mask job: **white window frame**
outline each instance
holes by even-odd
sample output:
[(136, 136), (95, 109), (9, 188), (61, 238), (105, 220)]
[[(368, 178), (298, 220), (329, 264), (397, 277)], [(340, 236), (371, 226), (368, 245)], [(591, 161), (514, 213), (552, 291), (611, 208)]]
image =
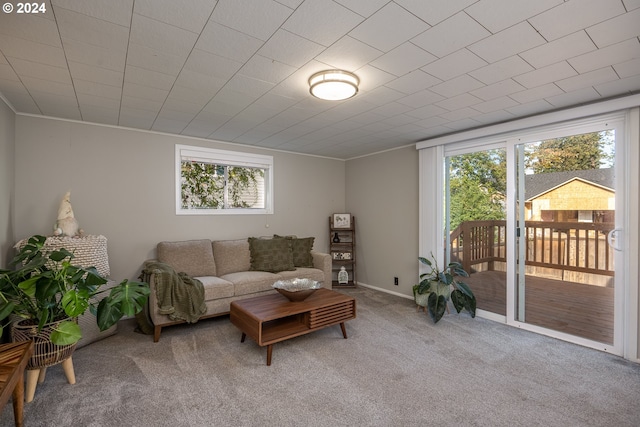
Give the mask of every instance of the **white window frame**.
[[(273, 171), (274, 167), (273, 156), (264, 155), (242, 152), (214, 149), (204, 147), (175, 144), (175, 197), (176, 215), (218, 215), (241, 214), (273, 214)], [(265, 207), (261, 209), (250, 208), (206, 209), (186, 209), (182, 207), (181, 189), (181, 165), (184, 160), (191, 160), (221, 165), (260, 168), (265, 170), (264, 183), (264, 195)]]

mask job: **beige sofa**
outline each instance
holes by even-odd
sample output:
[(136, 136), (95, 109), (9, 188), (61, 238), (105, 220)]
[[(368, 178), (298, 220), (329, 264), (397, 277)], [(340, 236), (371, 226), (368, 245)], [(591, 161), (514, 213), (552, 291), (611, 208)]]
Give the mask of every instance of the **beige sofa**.
[(322, 282), (323, 287), (331, 289), (331, 255), (312, 251), (314, 237), (302, 239), (276, 236), (271, 238), (212, 241), (207, 239), (171, 242), (160, 242), (157, 246), (157, 260), (146, 261), (142, 276), (150, 285), (151, 291), (148, 303), (148, 317), (153, 325), (154, 342), (158, 341), (163, 327), (186, 322), (173, 316), (160, 313), (156, 288), (156, 275), (165, 273), (150, 271), (146, 267), (157, 261), (170, 266), (177, 272), (181, 272), (202, 282), (204, 289), (204, 301), (207, 311), (197, 319), (229, 314), (231, 301), (272, 293), (276, 293), (271, 286), (278, 280), (306, 278)]

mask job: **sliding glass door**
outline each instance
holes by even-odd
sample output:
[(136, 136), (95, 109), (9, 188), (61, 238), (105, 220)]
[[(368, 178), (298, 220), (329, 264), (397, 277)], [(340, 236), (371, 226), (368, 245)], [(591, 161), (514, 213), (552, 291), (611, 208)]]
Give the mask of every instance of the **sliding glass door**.
[(446, 260), (460, 262), (471, 276), (463, 280), (471, 286), (476, 297), (478, 309), (504, 316), (506, 312), (506, 154), (504, 147), (450, 153), (445, 159), (446, 182), (445, 195), (445, 236)]
[(622, 154), (623, 119), (618, 115), (611, 119), (592, 120), (535, 132), (524, 132), (501, 141), (473, 142), (445, 146), (442, 157), (444, 176), (443, 233), (445, 262), (459, 261), (471, 276), (465, 280), (476, 295), (479, 315), (566, 340), (620, 354), (622, 344), (623, 250), (624, 198), (619, 196), (626, 184), (619, 160)]
[(516, 196), (517, 277), (515, 321), (611, 346), (614, 344), (615, 294), (617, 261), (614, 238), (621, 215), (616, 208), (616, 128), (603, 124), (595, 129), (588, 125), (586, 132), (550, 133), (541, 139), (515, 145), (517, 176)]

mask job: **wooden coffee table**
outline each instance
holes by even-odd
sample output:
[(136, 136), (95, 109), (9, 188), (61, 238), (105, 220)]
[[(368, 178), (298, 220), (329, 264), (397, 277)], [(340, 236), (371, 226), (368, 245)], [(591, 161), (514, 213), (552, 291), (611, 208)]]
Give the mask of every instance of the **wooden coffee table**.
[(346, 330), (344, 322), (356, 318), (356, 303), (355, 298), (330, 290), (321, 288), (302, 302), (291, 302), (285, 297), (279, 294), (273, 294), (231, 302), (230, 313), (230, 321), (242, 331), (241, 342), (244, 342), (247, 335), (253, 339), (260, 346), (267, 346), (267, 366), (271, 365), (273, 344), (295, 337), (310, 333), (329, 326), (340, 324), (343, 336), (347, 338)]

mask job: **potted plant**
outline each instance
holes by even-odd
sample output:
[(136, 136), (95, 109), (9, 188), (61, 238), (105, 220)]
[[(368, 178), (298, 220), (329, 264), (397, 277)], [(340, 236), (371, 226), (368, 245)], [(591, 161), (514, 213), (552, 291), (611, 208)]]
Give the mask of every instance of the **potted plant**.
[(39, 332), (48, 324), (56, 322), (51, 332), (50, 341), (57, 346), (74, 345), (82, 336), (80, 328), (75, 319), (89, 309), (96, 317), (98, 327), (102, 331), (108, 329), (124, 316), (133, 316), (141, 310), (147, 299), (149, 292), (148, 283), (124, 280), (113, 288), (101, 291), (100, 287), (108, 282), (94, 267), (84, 268), (72, 264), (75, 255), (64, 248), (48, 252), (43, 249), (47, 237), (36, 235), (28, 239), (27, 243), (21, 247), (11, 263), (13, 270), (0, 270), (0, 337), (10, 315), (20, 318), (15, 324), (26, 323)]
[(431, 270), (420, 275), (420, 283), (413, 287), (414, 298), (419, 306), (426, 306), (429, 313), (435, 324), (441, 319), (447, 307), (450, 298), (458, 314), (464, 308), (470, 313), (472, 318), (475, 318), (476, 306), (476, 299), (469, 286), (465, 283), (455, 279), (456, 276), (468, 277), (469, 276), (460, 263), (454, 262), (449, 263), (444, 269), (440, 270), (436, 260), (431, 253), (432, 261), (423, 257), (418, 258), (421, 263), (427, 266)]

